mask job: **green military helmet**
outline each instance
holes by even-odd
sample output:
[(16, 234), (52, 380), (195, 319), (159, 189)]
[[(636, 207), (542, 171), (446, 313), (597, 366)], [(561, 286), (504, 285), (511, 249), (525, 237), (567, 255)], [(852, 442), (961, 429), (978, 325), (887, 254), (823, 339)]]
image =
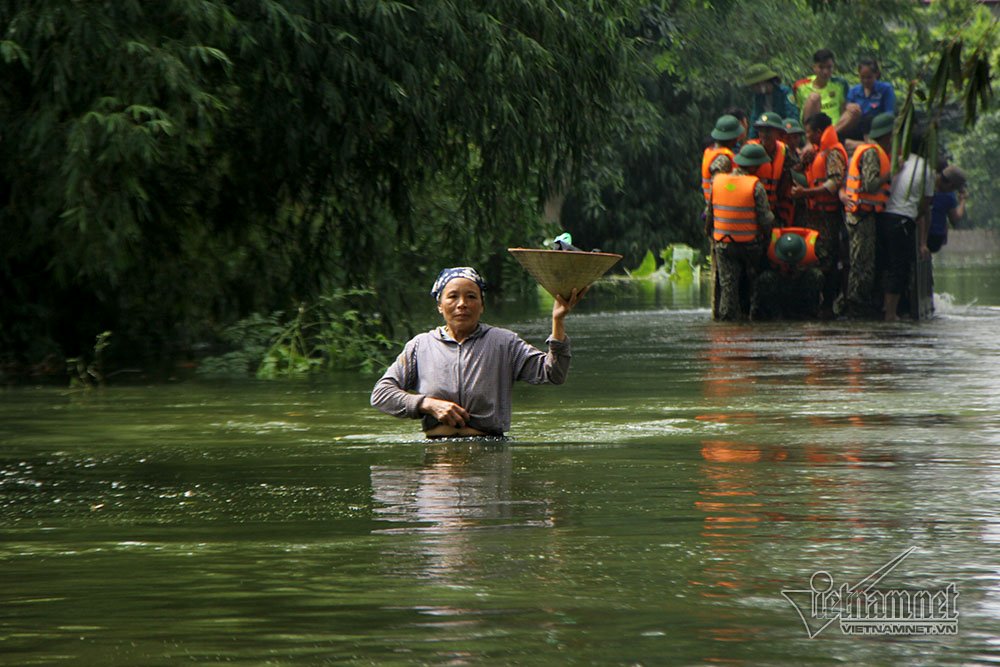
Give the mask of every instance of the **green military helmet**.
[(743, 133), (744, 129), (739, 120), (734, 116), (728, 114), (719, 117), (714, 128), (711, 133), (711, 137), (718, 141), (723, 141), (736, 139)]
[(755, 63), (745, 72), (745, 85), (750, 86), (777, 78), (779, 78), (777, 73), (762, 63)]
[(807, 251), (805, 240), (800, 235), (792, 233), (784, 233), (775, 243), (775, 255), (779, 260), (788, 264), (796, 264), (806, 257)]
[(761, 144), (757, 143), (744, 145), (734, 159), (737, 165), (745, 167), (756, 166), (770, 162), (770, 158)]
[(868, 134), (869, 138), (874, 139), (881, 137), (892, 132), (894, 128), (895, 118), (892, 113), (885, 112), (877, 115), (873, 119)]
[(754, 127), (759, 128), (772, 128), (782, 130), (784, 129), (783, 120), (780, 115), (774, 112), (765, 112), (755, 120)]
[(804, 129), (798, 119), (793, 117), (790, 117), (783, 120), (783, 127), (786, 134), (805, 134)]

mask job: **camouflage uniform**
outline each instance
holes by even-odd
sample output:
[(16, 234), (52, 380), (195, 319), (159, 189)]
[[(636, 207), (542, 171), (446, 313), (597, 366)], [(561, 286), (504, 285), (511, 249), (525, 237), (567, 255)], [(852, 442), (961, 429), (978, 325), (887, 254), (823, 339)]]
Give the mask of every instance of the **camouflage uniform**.
[(718, 154), (709, 165), (709, 173), (713, 176), (718, 173), (728, 173), (732, 171), (734, 164), (729, 156), (722, 154)]
[[(709, 165), (709, 174), (713, 177), (719, 173), (731, 173), (736, 167), (735, 163), (726, 154), (718, 154)], [(711, 202), (709, 198), (701, 218), (707, 221), (711, 213)], [(711, 223), (706, 222), (706, 233), (711, 239), (712, 231)]]
[(758, 278), (755, 294), (757, 300), (756, 319), (788, 318), (793, 319), (813, 319), (818, 316), (824, 279), (822, 271), (814, 266), (783, 271), (773, 268), (763, 271)]
[(786, 149), (782, 171), (777, 188), (777, 199), (775, 208), (771, 209), (775, 216), (775, 224), (778, 226), (795, 226), (795, 214), (793, 213), (791, 222), (778, 215), (780, 214), (778, 203), (786, 203), (794, 212), (795, 208), (796, 200), (791, 199), (790, 192), (791, 187), (794, 181), (792, 175), (793, 170), (797, 169), (800, 163), (799, 157), (790, 149)]
[[(876, 248), (876, 215), (874, 211), (846, 213), (846, 222), (849, 241), (849, 267), (846, 296), (847, 306), (847, 314), (852, 317), (872, 317), (878, 313), (874, 303), (876, 282), (875, 252)], [(860, 161), (861, 187), (864, 192), (871, 193), (877, 192), (881, 185), (881, 169), (878, 151), (870, 147), (861, 156)]]
[[(749, 309), (751, 320), (754, 316), (757, 302), (755, 295), (755, 282), (766, 246), (764, 239), (769, 238), (774, 219), (764, 186), (758, 181), (754, 188), (754, 203), (757, 221), (762, 235), (757, 241), (749, 243), (736, 243), (713, 241), (713, 253), (716, 264), (717, 293), (712, 317), (717, 320), (740, 320), (745, 318)], [(711, 238), (714, 222), (711, 202), (706, 211), (706, 231)], [(736, 165), (732, 173), (738, 175), (748, 175), (747, 171)]]
[[(823, 292), (823, 306), (830, 310), (840, 290), (840, 237), (843, 224), (843, 210), (827, 211), (809, 209), (805, 218), (805, 227), (819, 231), (816, 247), (818, 266), (824, 277)], [(826, 159), (827, 181), (832, 180), (836, 182), (838, 189), (843, 185), (846, 174), (846, 164), (838, 151), (830, 150)]]

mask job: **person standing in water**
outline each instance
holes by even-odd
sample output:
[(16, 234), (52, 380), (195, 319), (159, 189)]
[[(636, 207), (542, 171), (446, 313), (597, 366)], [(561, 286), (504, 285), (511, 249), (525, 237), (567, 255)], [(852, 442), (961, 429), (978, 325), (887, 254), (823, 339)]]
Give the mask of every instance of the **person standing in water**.
[(547, 353), (535, 348), (511, 331), (482, 323), (484, 281), (473, 267), (451, 267), (441, 271), (431, 290), (445, 324), (408, 341), (402, 352), (375, 385), (370, 400), (372, 406), (394, 417), (421, 419), (424, 432), (429, 438), (481, 436), (502, 437), (510, 429), (513, 382), (562, 384), (568, 375), (571, 354), (563, 320), (587, 291), (572, 290), (569, 300), (558, 296), (553, 304), (551, 334), (547, 340)]

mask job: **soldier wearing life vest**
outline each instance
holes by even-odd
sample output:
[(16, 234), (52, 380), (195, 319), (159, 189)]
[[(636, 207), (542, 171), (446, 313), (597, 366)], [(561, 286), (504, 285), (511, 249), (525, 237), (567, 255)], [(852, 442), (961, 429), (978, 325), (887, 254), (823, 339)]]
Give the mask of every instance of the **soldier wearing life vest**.
[[(784, 132), (783, 137), (789, 157), (793, 158), (792, 167), (790, 171), (791, 181), (790, 186), (797, 184), (801, 186), (807, 186), (806, 177), (800, 167), (802, 160), (802, 152), (805, 141), (805, 131), (797, 117), (789, 117), (782, 120)], [(788, 200), (791, 211), (791, 226), (803, 226), (806, 209), (806, 203), (804, 199), (795, 199), (791, 197), (791, 190), (789, 186)]]
[(784, 135), (783, 119), (775, 112), (765, 112), (754, 121), (754, 126), (758, 133), (759, 139), (751, 139), (749, 143), (760, 143), (768, 154), (770, 162), (760, 167), (756, 175), (761, 181), (767, 191), (769, 204), (777, 220), (785, 226), (793, 224), (794, 207), (790, 194), (792, 181), (791, 174), (792, 167), (798, 163), (797, 158), (790, 153), (787, 146), (779, 137)]
[(798, 227), (773, 228), (771, 235), (767, 256), (772, 267), (784, 274), (792, 273), (817, 264), (818, 260), (816, 252), (816, 247), (819, 234), (816, 230)]
[(819, 148), (805, 169), (806, 186), (792, 185), (791, 197), (805, 199), (808, 211), (805, 220), (805, 226), (820, 232), (817, 250), (819, 266), (824, 275), (822, 317), (829, 318), (833, 316), (833, 305), (840, 288), (840, 273), (838, 267), (840, 259), (840, 238), (843, 225), (843, 207), (838, 194), (843, 184), (848, 162), (846, 151), (838, 139), (829, 116), (821, 112), (809, 117), (805, 123), (805, 131), (810, 144)]
[(709, 204), (706, 210), (706, 232), (712, 240), (716, 279), (716, 293), (713, 308), (713, 318), (720, 320), (742, 320), (748, 315), (753, 319), (757, 305), (755, 294), (755, 281), (774, 219), (768, 203), (766, 190), (755, 174), (760, 166), (769, 163), (768, 155), (760, 144), (746, 144), (735, 157), (736, 168), (730, 173), (719, 173), (713, 178)]
[(710, 134), (715, 144), (705, 149), (701, 165), (702, 187), (705, 200), (708, 204), (710, 194), (712, 177), (718, 173), (727, 173), (732, 171), (736, 143), (744, 132), (743, 126), (735, 116), (729, 115), (723, 115), (717, 120), (714, 128)]
[(784, 133), (784, 138), (782, 139), (788, 148), (789, 152), (795, 159), (797, 163), (801, 162), (801, 156), (805, 134), (803, 127), (797, 118), (793, 117), (787, 117), (782, 120), (782, 124)]
[(817, 268), (818, 259), (816, 249), (819, 233), (812, 229), (797, 227), (773, 228), (767, 254), (770, 268), (762, 272), (758, 279), (757, 289), (759, 304), (759, 319), (770, 318), (815, 318), (819, 311), (824, 274)]
[(848, 166), (848, 173), (844, 189), (840, 195), (845, 208), (850, 262), (846, 293), (847, 314), (852, 317), (873, 317), (877, 315), (876, 272), (876, 215), (884, 210), (889, 197), (891, 176), (891, 161), (889, 156), (895, 119), (893, 114), (883, 113), (873, 119), (865, 143), (859, 144), (855, 149)]

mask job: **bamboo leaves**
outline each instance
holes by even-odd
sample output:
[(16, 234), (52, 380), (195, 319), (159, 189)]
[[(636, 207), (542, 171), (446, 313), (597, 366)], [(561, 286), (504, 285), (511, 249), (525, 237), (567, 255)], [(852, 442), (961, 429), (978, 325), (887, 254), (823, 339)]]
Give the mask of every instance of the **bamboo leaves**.
[(942, 47), (937, 60), (937, 66), (927, 87), (926, 102), (929, 108), (939, 111), (948, 103), (953, 95), (960, 97), (964, 114), (964, 122), (967, 127), (972, 125), (980, 111), (989, 108), (992, 98), (991, 78), (988, 56), (981, 48), (976, 48), (963, 59), (964, 40), (959, 37)]
[[(3, 275), (36, 275), (32, 286), (44, 308), (68, 314), (69, 326), (44, 323), (90, 341), (95, 327), (114, 328), (119, 345), (140, 339), (203, 336), (210, 323), (232, 321), (252, 310), (270, 312), (343, 286), (374, 284), (391, 296), (428, 260), (414, 257), (447, 248), (474, 255), (453, 261), (493, 261), (509, 243), (528, 243), (537, 231), (538, 197), (619, 130), (619, 110), (638, 100), (635, 41), (621, 29), (635, 13), (638, 2), (460, 3), (444, 0), (410, 3), (375, 0), (188, 0), (89, 2), (70, 0), (11, 0), (0, 4), (0, 100), (0, 123), (4, 136), (0, 173), (7, 185), (4, 226), (12, 242), (0, 248)], [(80, 292), (87, 317), (72, 317), (68, 294)], [(466, 229), (474, 240), (459, 244), (454, 228)], [(18, 347), (0, 333), (0, 345)], [(401, 297), (386, 307), (398, 313)], [(0, 303), (1, 315), (17, 310)]]
[(933, 165), (937, 164), (940, 141), (940, 123), (943, 112), (953, 99), (961, 103), (965, 128), (971, 127), (983, 111), (989, 109), (992, 101), (992, 92), (988, 45), (996, 33), (997, 21), (991, 21), (973, 47), (968, 50), (961, 31), (941, 46), (936, 56), (936, 65), (924, 92), (920, 78), (910, 81), (904, 103), (900, 106), (898, 130), (893, 139), (893, 153), (894, 167), (897, 160), (910, 154), (914, 139), (916, 124), (917, 100), (926, 103), (928, 119), (923, 134), (923, 149), (921, 153)]

